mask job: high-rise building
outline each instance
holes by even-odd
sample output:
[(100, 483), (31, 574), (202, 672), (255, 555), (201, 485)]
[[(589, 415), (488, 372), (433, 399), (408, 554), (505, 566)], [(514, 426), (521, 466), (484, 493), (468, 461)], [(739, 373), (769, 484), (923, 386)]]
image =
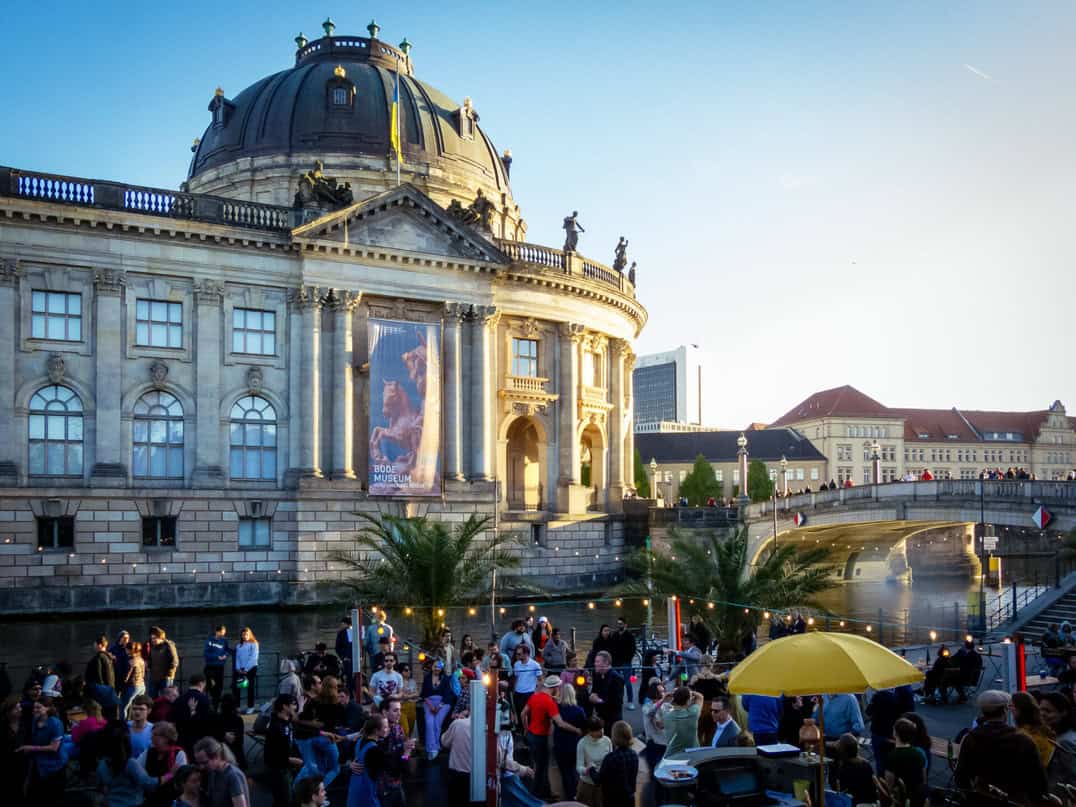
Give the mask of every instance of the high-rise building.
[(695, 345), (682, 345), (674, 350), (639, 356), (633, 373), (634, 425), (659, 423), (664, 421), (685, 424), (701, 424), (701, 416), (703, 383), (702, 372), (702, 353)]

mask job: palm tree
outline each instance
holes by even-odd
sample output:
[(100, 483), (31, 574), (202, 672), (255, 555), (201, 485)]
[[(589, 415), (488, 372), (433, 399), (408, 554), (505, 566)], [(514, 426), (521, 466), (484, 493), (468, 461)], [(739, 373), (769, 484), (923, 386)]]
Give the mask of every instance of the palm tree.
[[(425, 519), (355, 513), (369, 523), (356, 534), (356, 545), (351, 551), (334, 553), (333, 560), (344, 565), (350, 574), (343, 582), (362, 600), (400, 607), (413, 607), (423, 628), (423, 646), (432, 648), (444, 623), (445, 609), (472, 603), (478, 598), (489, 594), (493, 573), (519, 567), (518, 540), (514, 535), (495, 533), (482, 537), (492, 517), (472, 514), (467, 521), (452, 529), (445, 523)], [(498, 590), (532, 590), (515, 578), (498, 581)]]
[[(787, 543), (771, 551), (752, 567), (749, 562), (747, 528), (742, 528), (733, 538), (723, 539), (715, 531), (702, 539), (672, 528), (668, 550), (641, 550), (628, 559), (629, 567), (642, 577), (620, 586), (621, 593), (687, 597), (715, 605), (700, 606), (698, 613), (718, 638), (723, 649), (735, 649), (746, 627), (757, 623), (757, 608), (779, 609), (800, 606), (818, 607), (815, 596), (835, 585), (828, 549), (819, 547), (802, 550)], [(744, 613), (745, 606), (753, 610)]]

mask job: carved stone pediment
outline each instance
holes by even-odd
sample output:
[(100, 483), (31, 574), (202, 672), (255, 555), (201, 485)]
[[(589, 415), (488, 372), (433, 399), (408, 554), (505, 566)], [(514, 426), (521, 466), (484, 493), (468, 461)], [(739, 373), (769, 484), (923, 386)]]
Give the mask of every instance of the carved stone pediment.
[(404, 252), (428, 254), (434, 256), (507, 264), (508, 260), (498, 247), (478, 230), (462, 222), (423, 193), (409, 184), (404, 185), (319, 218), (292, 231), (292, 237), (296, 242), (323, 245), (327, 243), (344, 248), (376, 247)]

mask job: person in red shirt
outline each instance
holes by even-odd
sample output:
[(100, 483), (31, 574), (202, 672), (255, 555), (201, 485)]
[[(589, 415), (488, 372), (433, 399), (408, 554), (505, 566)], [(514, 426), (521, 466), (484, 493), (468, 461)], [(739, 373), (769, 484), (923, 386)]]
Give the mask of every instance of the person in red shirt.
[(548, 774), (549, 770), (550, 740), (553, 724), (565, 731), (579, 735), (581, 731), (560, 717), (558, 705), (550, 693), (555, 693), (561, 685), (561, 678), (556, 675), (550, 675), (543, 680), (528, 701), (522, 712), (522, 721), (526, 728), (526, 740), (531, 753), (535, 773), (534, 780), (534, 795), (540, 798), (551, 798)]

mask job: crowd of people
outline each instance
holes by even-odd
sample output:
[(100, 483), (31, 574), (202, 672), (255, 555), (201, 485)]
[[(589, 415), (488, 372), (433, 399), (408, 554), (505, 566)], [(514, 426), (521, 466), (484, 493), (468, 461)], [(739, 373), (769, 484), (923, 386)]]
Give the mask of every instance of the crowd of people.
[[(281, 662), (275, 696), (258, 704), (258, 641), (247, 626), (232, 645), (225, 625), (212, 626), (196, 671), (178, 688), (179, 652), (161, 627), (151, 629), (147, 648), (123, 632), (114, 640), (99, 635), (82, 676), (72, 675), (69, 664), (35, 671), (20, 694), (3, 701), (0, 759), (9, 805), (69, 804), (76, 793), (104, 794), (104, 805), (168, 807), (253, 807), (251, 773), (257, 770), (263, 804), (320, 807), (335, 792), (350, 807), (397, 807), (407, 804), (407, 788), (417, 770), (439, 770), (449, 806), (468, 804), (473, 753), (470, 730), (471, 680), (498, 681), (497, 768), (502, 804), (534, 807), (554, 798), (596, 807), (635, 807), (638, 787), (652, 787), (659, 764), (695, 747), (744, 747), (785, 743), (832, 758), (830, 786), (848, 794), (853, 804), (902, 803), (918, 807), (927, 801), (932, 742), (915, 695), (933, 700), (953, 686), (962, 698), (977, 678), (975, 645), (939, 655), (920, 694), (907, 687), (875, 692), (865, 699), (839, 692), (786, 698), (728, 693), (728, 664), (714, 663), (712, 636), (701, 617), (686, 624), (681, 650), (641, 647), (624, 619), (602, 626), (584, 656), (545, 617), (516, 618), (501, 639), (481, 645), (465, 634), (457, 646), (448, 627), (419, 656), (414, 670), (396, 654), (396, 634), (381, 611), (359, 636), (345, 617), (331, 652), (325, 644)], [(1037, 697), (989, 691), (978, 696), (979, 716), (963, 741), (954, 777), (961, 788), (998, 787), (1018, 804), (1030, 803), (1076, 780), (1076, 732), (1072, 699), (1076, 661), (1060, 690)], [(771, 639), (808, 630), (802, 615), (789, 613), (789, 620), (775, 620)], [(1052, 628), (1062, 648), (1072, 641), (1071, 625)], [(360, 641), (364, 665), (352, 676), (352, 648)], [(624, 712), (641, 710), (641, 730), (634, 731)], [(248, 765), (247, 752), (261, 746), (262, 765)], [(754, 651), (754, 632), (741, 643), (740, 658)]]

